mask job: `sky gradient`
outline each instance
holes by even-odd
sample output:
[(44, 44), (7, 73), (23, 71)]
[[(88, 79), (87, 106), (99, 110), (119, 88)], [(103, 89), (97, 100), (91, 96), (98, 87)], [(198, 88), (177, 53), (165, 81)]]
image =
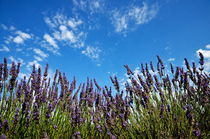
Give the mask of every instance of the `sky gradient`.
[(51, 77), (56, 69), (66, 73), (70, 80), (75, 76), (79, 82), (85, 81), (87, 77), (96, 78), (100, 85), (110, 84), (109, 76), (113, 75), (117, 75), (122, 83), (126, 80), (124, 64), (128, 64), (131, 68), (137, 72), (140, 64), (152, 61), (156, 62), (156, 55), (158, 55), (167, 63), (171, 62), (175, 65), (182, 66), (185, 56), (190, 61), (198, 61), (197, 54), (199, 51), (203, 53), (206, 59), (206, 70), (210, 71), (210, 0), (120, 0), (58, 0), (0, 0), (0, 58), (2, 62), (5, 56), (9, 61), (22, 62), (21, 72), (21, 76), (28, 75), (31, 71), (32, 65), (44, 67), (47, 62), (49, 65)]

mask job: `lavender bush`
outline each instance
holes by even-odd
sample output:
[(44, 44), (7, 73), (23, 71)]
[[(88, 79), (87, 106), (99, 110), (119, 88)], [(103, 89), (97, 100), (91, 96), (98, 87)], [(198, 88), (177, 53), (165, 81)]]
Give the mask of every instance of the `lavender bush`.
[(122, 138), (210, 138), (210, 105), (209, 101), (210, 95), (210, 75), (204, 72), (204, 56), (200, 53), (199, 67), (193, 62), (191, 67), (186, 58), (185, 61), (186, 68), (171, 66), (171, 73), (167, 74), (163, 63), (159, 56), (156, 69), (151, 61), (149, 64), (141, 64), (141, 74), (136, 74), (130, 69), (128, 65), (125, 65), (129, 79), (123, 87), (120, 84), (117, 77), (110, 77), (115, 89), (115, 90), (108, 86), (102, 87), (98, 84), (96, 80), (87, 79), (86, 83), (82, 83), (77, 86), (75, 77), (71, 82), (67, 80), (66, 75), (57, 70), (53, 79), (48, 77), (48, 64), (43, 73), (40, 68), (36, 69), (34, 65), (32, 72), (29, 78), (18, 79), (18, 75), (20, 71), (20, 63), (16, 64), (12, 63), (10, 71), (7, 66), (7, 61), (5, 58), (3, 64), (0, 64), (0, 138), (41, 138), (45, 139), (54, 138), (109, 138), (113, 139)]

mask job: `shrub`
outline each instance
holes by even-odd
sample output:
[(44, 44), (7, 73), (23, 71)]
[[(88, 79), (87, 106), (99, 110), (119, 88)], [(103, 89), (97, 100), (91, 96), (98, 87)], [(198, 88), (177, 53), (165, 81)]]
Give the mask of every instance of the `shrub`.
[(200, 53), (199, 67), (194, 63), (190, 66), (186, 58), (185, 61), (186, 68), (178, 67), (174, 68), (171, 64), (171, 74), (167, 74), (163, 63), (158, 55), (158, 59), (157, 68), (155, 69), (152, 63), (143, 65), (141, 63), (141, 74), (136, 74), (126, 65), (128, 80), (124, 86), (120, 85), (116, 76), (110, 77), (116, 91), (113, 91), (111, 87), (100, 87), (95, 79), (87, 79), (86, 83), (82, 83), (77, 87), (75, 78), (69, 83), (65, 74), (57, 70), (53, 79), (48, 77), (48, 64), (42, 75), (41, 68), (36, 69), (35, 64), (29, 78), (18, 79), (18, 75), (20, 71), (20, 63), (16, 64), (13, 62), (8, 72), (7, 61), (5, 58), (3, 64), (0, 63), (0, 130), (1, 138), (95, 138), (193, 138), (206, 138), (210, 137), (210, 105), (209, 101), (210, 95), (210, 77), (204, 70), (204, 59), (202, 54)]

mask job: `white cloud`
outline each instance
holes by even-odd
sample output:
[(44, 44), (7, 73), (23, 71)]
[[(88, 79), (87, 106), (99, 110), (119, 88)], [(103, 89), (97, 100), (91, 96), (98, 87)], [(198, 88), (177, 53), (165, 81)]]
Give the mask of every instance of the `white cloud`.
[(45, 17), (44, 20), (47, 25), (52, 28), (56, 27), (56, 26), (53, 22), (52, 24), (52, 20), (48, 17)]
[(114, 22), (115, 30), (116, 32), (120, 32), (124, 30), (127, 30), (128, 26), (128, 20), (126, 16), (124, 15), (120, 15), (120, 13), (119, 12), (115, 12), (114, 15)]
[(73, 0), (73, 3), (76, 9), (78, 10), (78, 9), (82, 11), (86, 12), (90, 14), (93, 14), (101, 12), (105, 4), (105, 1), (103, 0), (87, 0), (89, 1), (85, 0)]
[(29, 34), (21, 31), (16, 31), (17, 36), (13, 38), (13, 42), (17, 43), (18, 44), (23, 44), (25, 40), (31, 39), (33, 37)]
[(14, 57), (13, 56), (9, 56), (9, 60), (11, 60), (13, 62), (17, 63)]
[(10, 50), (8, 47), (3, 45), (3, 46), (0, 50), (0, 52), (9, 52)]
[(8, 30), (8, 28), (5, 24), (1, 24), (0, 27), (4, 30)]
[(198, 58), (199, 56), (199, 52), (201, 52), (203, 54), (204, 58), (210, 58), (210, 50), (206, 50), (200, 49), (198, 51), (197, 49), (197, 53), (196, 51)]
[(129, 10), (128, 15), (129, 16), (135, 20), (136, 22), (136, 24), (144, 24), (151, 20), (157, 13), (157, 7), (156, 9), (155, 5), (150, 6), (152, 7), (147, 7), (149, 6), (145, 3), (143, 3), (143, 7), (139, 7), (135, 6)]
[(28, 62), (27, 67), (26, 65), (27, 69), (27, 70), (31, 71), (32, 66), (35, 65), (36, 68), (38, 68), (42, 66), (37, 62), (39, 61), (36, 60)]
[(23, 51), (23, 49), (21, 48), (16, 48), (16, 51), (19, 52)]
[(65, 27), (67, 26), (61, 25), (59, 28), (61, 32), (62, 33), (56, 33), (58, 34), (54, 36), (56, 36), (58, 40), (71, 41), (69, 42), (75, 43), (77, 41), (75, 36), (73, 32), (67, 29), (69, 28)]
[(210, 49), (210, 44), (206, 45), (206, 48), (209, 49)]
[(10, 31), (17, 29), (13, 26), (10, 26), (9, 30), (12, 30)]
[(59, 48), (55, 41), (53, 37), (52, 37), (48, 34), (44, 34), (44, 39), (51, 45), (56, 49), (60, 49)]
[(99, 59), (100, 55), (101, 51), (102, 52), (99, 48), (95, 47), (88, 46), (87, 48), (86, 46), (86, 49), (82, 51), (82, 55), (83, 54), (94, 60), (95, 60)]
[(72, 19), (68, 20), (68, 24), (72, 29), (76, 29), (78, 25), (81, 25), (83, 23), (81, 19), (80, 18), (77, 22), (73, 17)]
[(35, 53), (43, 58), (47, 58), (48, 56), (49, 55), (45, 53), (41, 50), (37, 48), (34, 48), (33, 50)]
[(5, 37), (4, 43), (8, 45), (10, 43), (13, 41), (13, 36), (9, 35), (10, 36)]
[(59, 27), (60, 25), (64, 25), (72, 28), (73, 29), (77, 29), (77, 27), (83, 23), (81, 19), (75, 18), (69, 18), (65, 15), (61, 13), (56, 13), (55, 16), (49, 17), (45, 17), (44, 20), (47, 25), (51, 28), (55, 28), (54, 29)]
[[(57, 43), (61, 43), (64, 46), (69, 46), (75, 48), (80, 48), (84, 46), (84, 40), (86, 37), (86, 33), (83, 32), (84, 28), (83, 23), (83, 21), (77, 17), (72, 17), (70, 18), (65, 15), (61, 13), (56, 13), (55, 16), (49, 17), (44, 18), (45, 22), (50, 28), (51, 32), (47, 34), (50, 35)], [(52, 41), (51, 39), (51, 43), (52, 45)], [(54, 44), (53, 44), (54, 46), (56, 45)], [(49, 41), (49, 36), (48, 39)]]
[(81, 0), (73, 0), (73, 4), (78, 7), (82, 10), (84, 10), (87, 6), (87, 1)]
[(17, 64), (17, 63), (21, 63), (21, 65), (24, 65), (25, 64), (23, 59), (21, 58), (14, 58), (13, 56), (9, 56), (8, 59)]
[(101, 66), (101, 63), (97, 63), (96, 66), (99, 67)]
[(93, 4), (94, 8), (99, 8), (100, 6), (100, 2), (98, 1), (93, 1)]
[(21, 36), (19, 37), (22, 37), (24, 39), (30, 39), (31, 37), (31, 35), (23, 32), (22, 31), (18, 31), (15, 33)]
[(3, 30), (7, 30), (11, 31), (15, 30), (15, 27), (13, 26), (9, 26), (9, 27), (4, 24), (0, 24), (0, 26)]
[(44, 48), (48, 51), (56, 55), (61, 55), (61, 53), (57, 50), (59, 49), (54, 49), (54, 47), (51, 47), (47, 44), (42, 42), (40, 45), (40, 46)]
[(34, 56), (34, 59), (37, 61), (43, 61), (43, 59), (42, 58), (38, 56)]
[(170, 62), (175, 61), (175, 58), (169, 58), (170, 59), (166, 60)]
[(111, 19), (112, 19), (112, 24), (113, 24), (115, 28), (115, 32), (121, 33), (125, 33), (132, 29), (137, 25), (145, 24), (146, 23), (153, 19), (156, 15), (158, 11), (157, 5), (153, 5), (149, 6), (145, 3), (143, 3), (143, 6), (126, 6), (128, 7), (127, 9), (119, 10), (118, 9), (113, 11)]
[(22, 44), (24, 42), (23, 38), (19, 37), (21, 36), (16, 36), (13, 40), (14, 42), (18, 44)]
[(26, 78), (27, 81), (30, 77), (30, 75), (31, 74), (27, 73), (20, 72), (18, 76), (19, 79), (24, 79), (25, 76)]

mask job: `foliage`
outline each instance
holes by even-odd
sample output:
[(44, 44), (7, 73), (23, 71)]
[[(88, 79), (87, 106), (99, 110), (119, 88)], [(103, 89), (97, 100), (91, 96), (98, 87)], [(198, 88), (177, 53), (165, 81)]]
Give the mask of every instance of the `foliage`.
[(123, 87), (119, 84), (117, 77), (110, 77), (115, 88), (114, 92), (111, 87), (100, 87), (95, 80), (87, 79), (87, 83), (81, 83), (77, 88), (75, 77), (72, 82), (68, 81), (65, 75), (57, 70), (53, 79), (48, 77), (48, 64), (42, 75), (41, 68), (36, 69), (34, 64), (32, 72), (29, 78), (19, 79), (18, 75), (20, 71), (20, 63), (16, 64), (13, 62), (8, 72), (7, 61), (5, 58), (3, 64), (0, 63), (0, 138), (94, 138), (192, 138), (210, 138), (210, 105), (209, 101), (210, 95), (210, 78), (208, 74), (204, 72), (204, 58), (200, 52), (199, 68), (194, 62), (191, 67), (186, 58), (185, 60), (186, 68), (178, 67), (174, 68), (171, 64), (171, 74), (167, 74), (163, 63), (159, 56), (156, 70), (151, 61), (150, 64), (141, 65), (141, 74), (135, 74), (126, 64), (125, 66), (129, 79)]

